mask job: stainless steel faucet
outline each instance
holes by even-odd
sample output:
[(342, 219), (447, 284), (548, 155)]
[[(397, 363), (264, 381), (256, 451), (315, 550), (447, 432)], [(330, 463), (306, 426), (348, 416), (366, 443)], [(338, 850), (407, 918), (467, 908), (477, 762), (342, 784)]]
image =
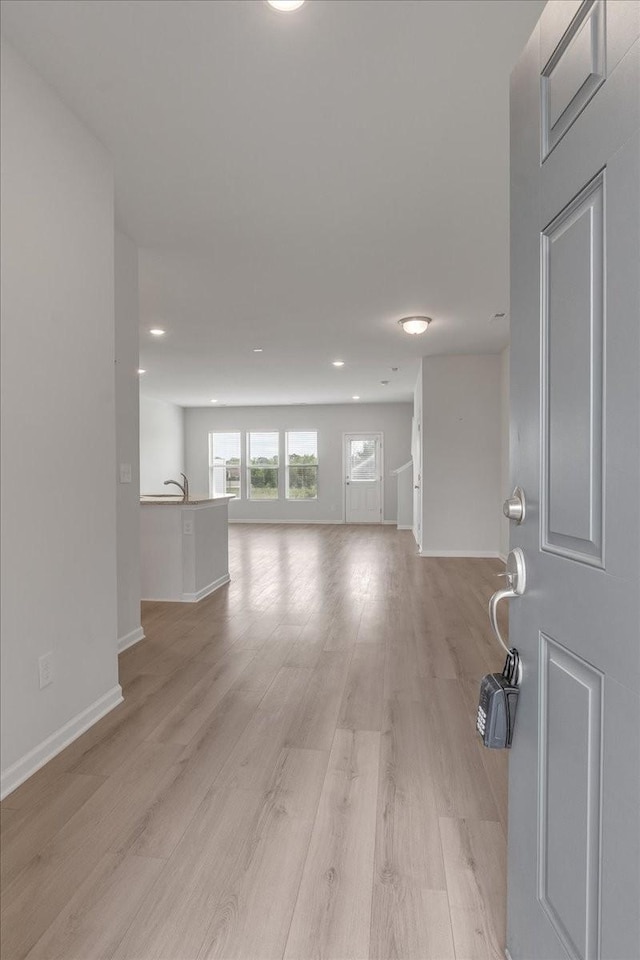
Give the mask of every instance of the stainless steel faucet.
[(189, 502), (189, 483), (187, 478), (185, 474), (181, 472), (181, 477), (183, 478), (184, 484), (180, 484), (178, 481), (172, 480), (168, 480), (164, 481), (164, 485), (175, 485), (182, 491), (183, 497), (183, 502)]

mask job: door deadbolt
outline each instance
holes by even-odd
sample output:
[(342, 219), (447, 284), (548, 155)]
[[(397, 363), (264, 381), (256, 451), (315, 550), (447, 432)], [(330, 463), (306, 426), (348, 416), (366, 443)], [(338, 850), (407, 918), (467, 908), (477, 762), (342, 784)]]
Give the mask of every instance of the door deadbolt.
[(503, 508), (503, 512), (506, 518), (520, 525), (524, 521), (526, 513), (526, 504), (524, 491), (520, 486), (516, 486), (513, 491), (512, 495), (504, 501)]

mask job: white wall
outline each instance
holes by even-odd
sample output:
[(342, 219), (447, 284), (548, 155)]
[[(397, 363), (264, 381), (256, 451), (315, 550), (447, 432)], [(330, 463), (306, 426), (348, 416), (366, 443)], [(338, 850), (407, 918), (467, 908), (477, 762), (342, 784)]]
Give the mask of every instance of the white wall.
[(391, 471), (406, 462), (410, 456), (411, 422), (412, 408), (410, 404), (393, 403), (387, 404), (318, 405), (220, 408), (193, 408), (185, 410), (187, 470), (192, 492), (202, 494), (208, 492), (208, 436), (211, 431), (286, 430), (318, 430), (319, 494), (317, 501), (231, 501), (229, 512), (230, 519), (339, 523), (343, 522), (343, 501), (344, 497), (342, 452), (343, 432), (383, 432), (385, 484), (384, 505), (384, 519), (395, 523), (397, 516), (397, 482)]
[[(2, 794), (9, 791), (88, 725), (122, 699), (117, 675), (116, 524), (115, 489), (113, 176), (109, 158), (100, 144), (8, 44), (2, 43), (1, 167), (2, 223), (1, 254), (2, 306)], [(40, 691), (37, 659), (50, 651), (54, 658), (54, 683)]]
[(185, 471), (185, 452), (184, 409), (177, 405), (141, 395), (140, 400), (140, 490), (143, 494), (154, 493), (180, 493), (176, 487), (163, 488), (165, 479), (175, 479), (181, 482), (180, 473)]
[(422, 555), (482, 555), (497, 556), (500, 548), (501, 472), (500, 356), (496, 355), (427, 356), (422, 362), (422, 447), (423, 451), (422, 480), (423, 515)]
[[(509, 404), (510, 382), (510, 350), (508, 346), (500, 355), (500, 394), (501, 416), (501, 483), (500, 500), (503, 501), (511, 495), (510, 478)], [(510, 523), (500, 512), (500, 554), (505, 560), (509, 549)]]
[[(140, 612), (139, 449), (138, 304), (138, 254), (136, 245), (124, 234), (115, 232), (115, 386), (117, 551), (118, 647), (122, 649), (141, 639)], [(121, 482), (120, 465), (130, 467), (131, 482)]]

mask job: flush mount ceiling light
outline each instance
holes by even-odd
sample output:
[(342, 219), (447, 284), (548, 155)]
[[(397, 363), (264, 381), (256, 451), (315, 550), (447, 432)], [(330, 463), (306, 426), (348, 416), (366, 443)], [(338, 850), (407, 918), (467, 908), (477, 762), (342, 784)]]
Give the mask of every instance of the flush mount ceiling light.
[(334, 367), (340, 367), (344, 366), (345, 362), (342, 360), (335, 360), (331, 362)]
[(280, 12), (293, 12), (299, 9), (304, 4), (305, 0), (267, 0), (267, 5)]
[(263, 352), (263, 348), (253, 348), (253, 352), (256, 353), (261, 353)]
[(400, 319), (398, 323), (407, 334), (416, 335), (421, 334), (426, 331), (428, 326), (431, 322), (432, 318), (425, 316), (413, 316)]
[(360, 398), (360, 396), (358, 395), (353, 395), (352, 398), (354, 400), (359, 400)]
[(137, 372), (138, 372), (139, 375), (142, 375), (146, 373), (146, 369), (139, 368)]
[(217, 399), (212, 399), (211, 398), (210, 403), (216, 403), (218, 402)]
[(153, 328), (149, 330), (150, 334), (157, 337), (163, 336), (165, 334), (165, 330), (160, 328)]

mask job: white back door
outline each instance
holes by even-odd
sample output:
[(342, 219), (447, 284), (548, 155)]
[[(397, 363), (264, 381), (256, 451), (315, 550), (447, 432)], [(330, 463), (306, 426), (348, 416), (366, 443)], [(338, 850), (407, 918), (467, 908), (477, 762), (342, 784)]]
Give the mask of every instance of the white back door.
[(383, 519), (382, 511), (383, 499), (383, 457), (382, 434), (378, 433), (345, 434), (344, 441), (345, 489), (345, 523), (381, 523)]
[(422, 452), (421, 445), (420, 424), (414, 415), (412, 422), (412, 439), (411, 443), (413, 467), (413, 535), (420, 550), (422, 543), (422, 497), (421, 490)]
[(511, 480), (526, 492), (525, 521), (511, 526), (511, 546), (523, 549), (526, 565), (526, 592), (510, 601), (510, 639), (521, 655), (524, 669), (509, 771), (508, 949), (513, 960), (629, 960), (640, 957), (640, 415), (639, 389), (640, 371), (640, 5), (634, 0), (567, 0), (549, 3), (513, 75), (511, 107)]

